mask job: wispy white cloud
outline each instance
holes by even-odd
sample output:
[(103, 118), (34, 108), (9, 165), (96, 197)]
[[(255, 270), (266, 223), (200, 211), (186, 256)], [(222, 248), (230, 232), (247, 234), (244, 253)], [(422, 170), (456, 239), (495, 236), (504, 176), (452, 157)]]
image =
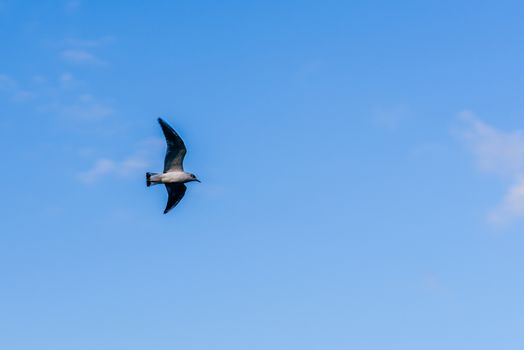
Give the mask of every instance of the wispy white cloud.
[(500, 204), (494, 209), (490, 211), (488, 215), (488, 219), (493, 223), (500, 224), (504, 224), (512, 221), (516, 219), (520, 219), (524, 218), (524, 179), (520, 179), (510, 188)]
[(75, 37), (69, 37), (64, 40), (64, 45), (68, 47), (77, 48), (95, 48), (107, 45), (114, 42), (115, 38), (112, 36), (103, 36), (98, 38), (90, 39), (86, 39)]
[(35, 98), (35, 94), (33, 92), (26, 90), (19, 90), (15, 92), (12, 97), (14, 101), (19, 102), (23, 102), (34, 99)]
[(59, 45), (62, 47), (59, 53), (61, 59), (66, 62), (79, 65), (106, 65), (107, 62), (99, 58), (95, 52), (96, 50), (113, 42), (115, 37), (109, 36), (102, 36), (102, 37), (91, 39), (87, 39), (75, 37), (69, 37), (64, 39)]
[(38, 84), (43, 84), (47, 83), (48, 80), (46, 76), (37, 74), (38, 75), (34, 75), (31, 80), (32, 80), (33, 83)]
[(91, 168), (77, 174), (77, 179), (84, 184), (93, 184), (106, 177), (115, 178), (128, 178), (134, 175), (143, 176), (143, 172), (147, 171), (152, 164), (152, 160), (157, 158), (155, 155), (160, 153), (162, 148), (165, 147), (163, 139), (148, 139), (141, 142), (137, 145), (138, 150), (120, 160), (116, 160), (104, 157), (96, 160)]
[(65, 92), (72, 92), (84, 89), (86, 88), (86, 83), (83, 81), (78, 79), (72, 74), (68, 72), (63, 72), (58, 78), (58, 83), (57, 81), (58, 88), (64, 91)]
[(513, 182), (513, 184), (497, 207), (490, 211), (487, 218), (494, 223), (507, 223), (517, 219), (524, 219), (524, 131), (518, 130), (509, 132), (500, 130), (482, 121), (472, 111), (463, 111), (459, 115), (465, 126), (461, 134), (468, 144), (475, 156), (481, 170), (496, 174)]
[(441, 277), (437, 274), (433, 272), (427, 272), (422, 275), (422, 288), (427, 292), (431, 294), (440, 295), (445, 294), (449, 291), (447, 287)]
[(77, 177), (82, 182), (88, 184), (95, 182), (96, 180), (105, 175), (115, 171), (119, 169), (118, 164), (114, 161), (110, 159), (103, 158), (96, 160), (95, 164), (88, 170), (79, 173)]
[(0, 74), (0, 89), (6, 91), (6, 90), (9, 91), (17, 88), (18, 86), (18, 82), (9, 76), (4, 74)]
[(378, 108), (374, 110), (373, 115), (373, 119), (374, 124), (381, 128), (392, 131), (398, 129), (401, 124), (411, 115), (411, 110), (406, 106), (393, 106), (385, 108)]
[(89, 94), (81, 94), (68, 103), (55, 104), (56, 109), (64, 118), (81, 121), (90, 121), (99, 120), (111, 116), (114, 112), (113, 108), (108, 104)]
[(82, 1), (80, 0), (70, 0), (65, 2), (65, 11), (70, 14), (74, 13), (80, 10), (80, 9), (82, 5)]
[[(77, 79), (74, 74), (74, 67), (68, 66), (63, 73), (57, 76), (52, 76), (35, 72), (30, 79), (24, 80), (0, 72), (0, 96), (9, 98), (12, 102), (25, 103), (36, 112), (55, 117), (77, 121), (98, 121), (115, 114), (111, 99), (93, 95), (90, 90), (88, 82)], [(58, 50), (61, 60), (74, 65), (103, 65), (107, 63), (95, 55), (94, 51), (112, 42), (114, 38), (110, 36), (103, 36), (95, 39), (84, 39), (69, 37), (54, 43), (54, 49)], [(80, 6), (81, 1), (69, 1), (66, 6), (76, 7)]]
[(497, 129), (480, 120), (470, 111), (463, 111), (460, 116), (467, 126), (463, 134), (475, 154), (481, 169), (489, 172), (493, 172), (506, 177), (514, 177), (524, 174), (524, 133), (520, 130), (509, 132), (505, 132)]
[(0, 90), (8, 95), (13, 101), (18, 102), (24, 102), (32, 99), (35, 97), (35, 93), (21, 87), (20, 83), (16, 80), (4, 74), (0, 74)]
[(52, 79), (39, 75), (33, 76), (30, 83), (22, 84), (16, 80), (4, 74), (0, 74), (0, 93), (5, 93), (13, 102), (31, 102), (36, 111), (57, 115), (70, 120), (83, 121), (93, 121), (100, 120), (114, 114), (114, 109), (108, 101), (95, 96), (89, 93), (85, 92), (85, 83), (77, 79), (70, 73), (63, 73), (59, 77)]
[(103, 65), (106, 63), (100, 59), (90, 52), (85, 49), (66, 49), (61, 52), (60, 55), (63, 60), (67, 62), (75, 64), (92, 65)]

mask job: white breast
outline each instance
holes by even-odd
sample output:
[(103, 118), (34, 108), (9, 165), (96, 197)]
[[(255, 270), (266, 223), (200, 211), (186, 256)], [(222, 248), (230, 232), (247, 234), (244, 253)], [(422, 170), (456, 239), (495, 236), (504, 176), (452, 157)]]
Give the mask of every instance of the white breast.
[(179, 183), (186, 182), (187, 180), (187, 174), (183, 172), (169, 172), (161, 175), (161, 179), (162, 183)]

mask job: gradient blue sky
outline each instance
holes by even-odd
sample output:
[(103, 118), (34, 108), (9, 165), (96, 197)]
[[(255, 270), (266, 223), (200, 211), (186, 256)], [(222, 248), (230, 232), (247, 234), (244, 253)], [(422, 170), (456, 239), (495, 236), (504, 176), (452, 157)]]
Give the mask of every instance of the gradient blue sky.
[[(0, 348), (12, 350), (173, 349), (200, 350), (316, 349), (321, 350), (524, 349), (524, 253), (524, 130), (522, 94), (524, 82), (524, 5), (522, 1), (125, 1), (0, 1), (0, 145), (3, 150), (0, 193)], [(144, 172), (161, 170), (165, 145), (155, 118), (163, 116), (180, 132), (189, 149), (185, 167), (199, 176), (203, 183), (191, 185), (183, 202), (168, 215), (162, 215), (166, 194), (162, 187), (145, 188)]]

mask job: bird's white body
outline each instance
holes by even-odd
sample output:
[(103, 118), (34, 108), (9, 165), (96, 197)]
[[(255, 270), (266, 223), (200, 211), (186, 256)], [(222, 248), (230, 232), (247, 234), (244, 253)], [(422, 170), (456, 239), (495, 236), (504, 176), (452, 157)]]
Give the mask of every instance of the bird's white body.
[(152, 175), (150, 178), (152, 185), (160, 184), (181, 183), (185, 183), (195, 181), (194, 177), (191, 176), (192, 174), (182, 171), (171, 171), (173, 172), (168, 172), (160, 174)]

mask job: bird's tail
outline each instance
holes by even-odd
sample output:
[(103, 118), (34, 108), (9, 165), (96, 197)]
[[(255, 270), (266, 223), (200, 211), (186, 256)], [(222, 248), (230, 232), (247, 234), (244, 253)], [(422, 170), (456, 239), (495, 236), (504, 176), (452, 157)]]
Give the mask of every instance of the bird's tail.
[(147, 187), (151, 186), (152, 182), (151, 180), (151, 176), (157, 175), (157, 173), (153, 173), (147, 172), (146, 175), (146, 183)]

